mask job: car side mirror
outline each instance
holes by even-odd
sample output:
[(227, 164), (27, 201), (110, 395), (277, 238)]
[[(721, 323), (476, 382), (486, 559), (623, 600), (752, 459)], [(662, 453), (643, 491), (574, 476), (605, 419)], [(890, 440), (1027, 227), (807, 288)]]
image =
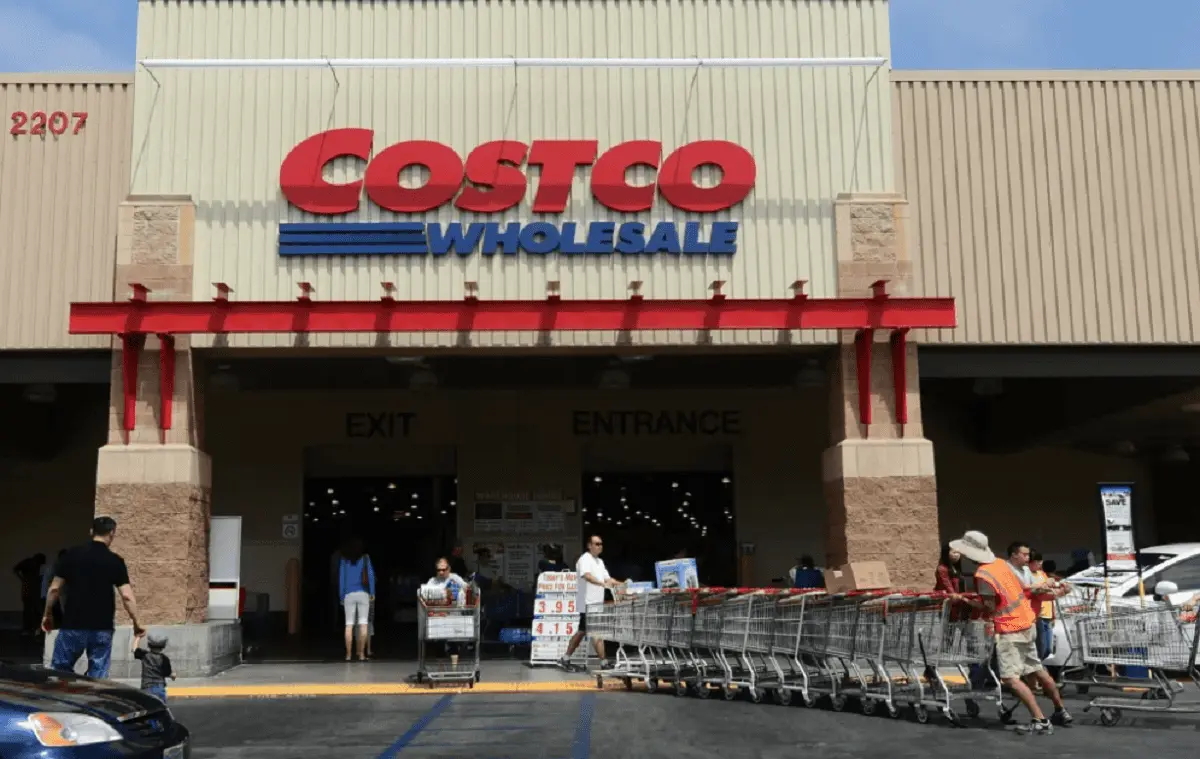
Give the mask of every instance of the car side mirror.
[(1166, 597), (1179, 592), (1177, 584), (1169, 581), (1161, 581), (1154, 587), (1154, 594), (1159, 597)]

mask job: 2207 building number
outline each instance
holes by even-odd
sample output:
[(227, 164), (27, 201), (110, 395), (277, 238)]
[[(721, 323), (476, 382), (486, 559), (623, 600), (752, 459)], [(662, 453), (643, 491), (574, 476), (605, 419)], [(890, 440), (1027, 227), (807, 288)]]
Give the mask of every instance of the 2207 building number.
[(70, 130), (72, 134), (79, 134), (86, 124), (88, 116), (88, 112), (73, 112), (69, 115), (63, 111), (56, 111), (48, 113), (44, 111), (37, 111), (30, 113), (22, 111), (14, 111), (11, 115), (12, 125), (10, 129), (10, 135), (26, 135), (43, 136), (48, 132), (56, 136), (64, 135)]

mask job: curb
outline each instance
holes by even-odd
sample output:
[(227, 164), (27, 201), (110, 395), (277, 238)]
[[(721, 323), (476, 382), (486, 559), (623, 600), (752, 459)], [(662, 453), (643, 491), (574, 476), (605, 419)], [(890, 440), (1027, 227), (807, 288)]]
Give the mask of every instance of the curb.
[[(204, 686), (184, 686), (169, 688), (169, 698), (268, 698), (342, 696), (436, 696), (449, 694), (468, 695), (539, 693), (598, 692), (594, 679), (587, 681), (549, 683), (529, 682), (480, 682), (472, 688), (461, 685), (451, 686), (439, 686), (417, 685), (410, 683), (306, 684)], [(616, 682), (606, 682), (603, 690), (625, 690), (623, 684)]]

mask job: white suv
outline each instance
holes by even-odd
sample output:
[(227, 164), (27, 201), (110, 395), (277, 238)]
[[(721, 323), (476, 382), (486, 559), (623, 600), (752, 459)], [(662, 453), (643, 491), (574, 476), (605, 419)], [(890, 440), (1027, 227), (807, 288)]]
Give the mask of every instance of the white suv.
[[(1181, 543), (1144, 548), (1140, 553), (1142, 580), (1147, 600), (1151, 602), (1160, 597), (1176, 605), (1184, 603), (1200, 592), (1200, 543)], [(1140, 605), (1138, 576), (1136, 572), (1109, 572), (1108, 585), (1112, 606), (1136, 606)], [(1072, 596), (1090, 591), (1096, 605), (1104, 603), (1105, 576), (1103, 566), (1095, 566), (1068, 578), (1073, 587)], [(1071, 648), (1064, 625), (1060, 619), (1055, 622), (1052, 654), (1043, 662), (1049, 666), (1078, 665), (1078, 659), (1068, 662)]]

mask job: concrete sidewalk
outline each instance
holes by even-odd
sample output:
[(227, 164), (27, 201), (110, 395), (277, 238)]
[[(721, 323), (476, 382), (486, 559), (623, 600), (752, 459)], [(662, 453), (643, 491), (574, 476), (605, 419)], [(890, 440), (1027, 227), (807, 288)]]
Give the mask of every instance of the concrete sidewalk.
[[(571, 674), (552, 666), (531, 667), (526, 662), (503, 660), (481, 662), (481, 681), (471, 689), (465, 684), (440, 685), (416, 684), (416, 662), (373, 661), (362, 663), (274, 663), (244, 664), (210, 678), (182, 678), (168, 685), (170, 698), (256, 697), (439, 694), (460, 692), (499, 693), (545, 693), (596, 690), (595, 677), (587, 674)], [(138, 687), (139, 680), (123, 679), (117, 681)]]

